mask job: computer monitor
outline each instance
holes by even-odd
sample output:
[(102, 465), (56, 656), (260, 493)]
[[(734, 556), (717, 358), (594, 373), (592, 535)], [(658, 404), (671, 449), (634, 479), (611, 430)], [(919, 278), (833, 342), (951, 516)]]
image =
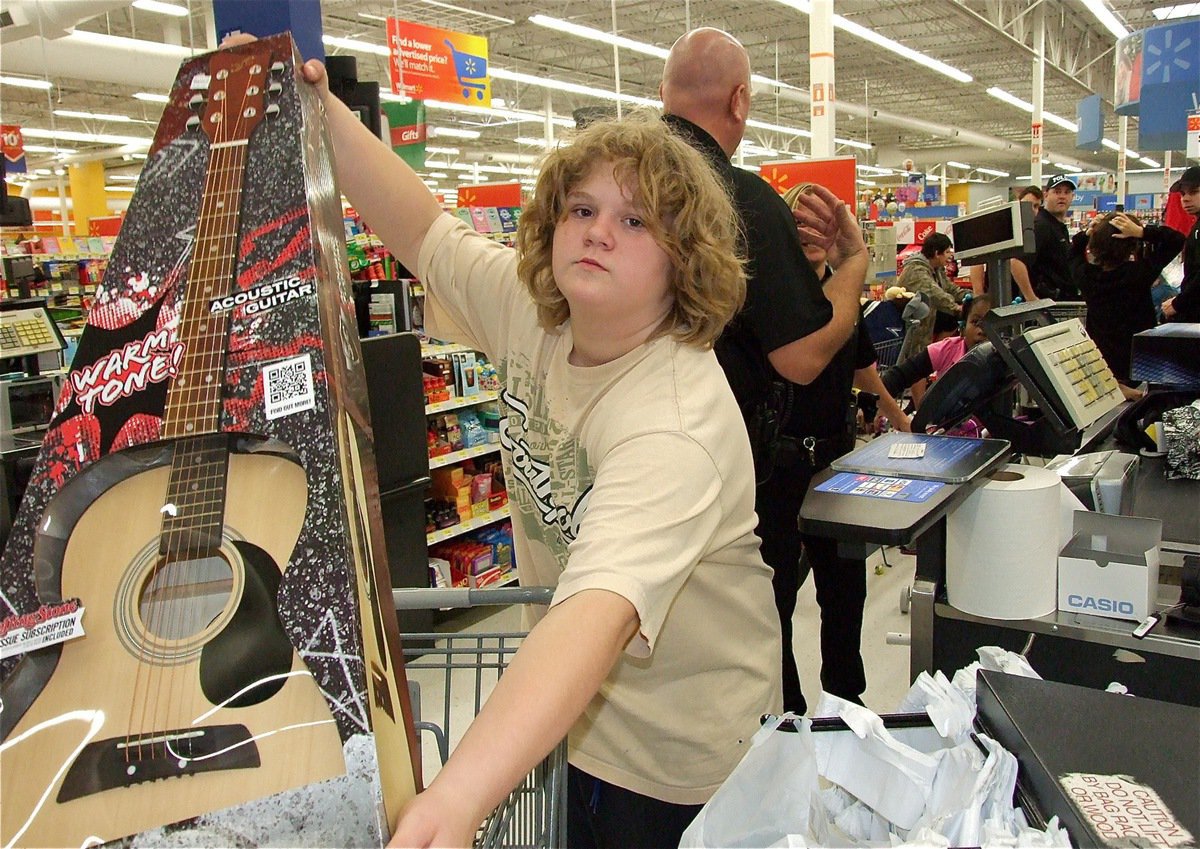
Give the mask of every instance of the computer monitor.
[(973, 264), (981, 263), (989, 259), (1000, 259), (1020, 256), (1034, 252), (1033, 214), (1031, 205), (1016, 200), (1002, 206), (955, 219), (951, 223), (955, 256), (958, 261)]

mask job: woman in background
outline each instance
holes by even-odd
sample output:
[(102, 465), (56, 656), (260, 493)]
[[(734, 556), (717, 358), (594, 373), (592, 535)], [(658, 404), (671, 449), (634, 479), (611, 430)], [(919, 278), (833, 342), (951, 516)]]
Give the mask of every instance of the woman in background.
[(1142, 224), (1135, 216), (1124, 213), (1110, 213), (1096, 219), (1087, 232), (1081, 232), (1073, 238), (1071, 251), (1072, 271), (1087, 307), (1086, 328), (1120, 384), (1126, 397), (1141, 397), (1131, 382), (1132, 337), (1135, 333), (1152, 328), (1156, 323), (1156, 313), (1151, 291), (1163, 269), (1182, 250), (1185, 237), (1173, 228)]

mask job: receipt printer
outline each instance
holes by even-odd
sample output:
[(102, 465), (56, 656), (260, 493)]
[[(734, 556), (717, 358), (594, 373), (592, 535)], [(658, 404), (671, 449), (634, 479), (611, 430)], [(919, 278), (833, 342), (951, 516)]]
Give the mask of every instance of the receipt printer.
[(1128, 508), (1132, 502), (1133, 483), (1137, 470), (1138, 456), (1115, 451), (1101, 451), (1076, 455), (1058, 455), (1046, 464), (1046, 468), (1056, 472), (1064, 483), (1089, 510), (1121, 516), (1123, 507)]

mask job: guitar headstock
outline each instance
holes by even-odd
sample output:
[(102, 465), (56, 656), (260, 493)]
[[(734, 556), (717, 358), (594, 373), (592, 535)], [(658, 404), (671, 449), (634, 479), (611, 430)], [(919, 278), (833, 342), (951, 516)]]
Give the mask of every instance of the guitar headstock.
[(266, 104), (268, 89), (275, 93), (279, 89), (268, 81), (274, 64), (269, 50), (223, 50), (213, 55), (209, 67), (207, 97), (193, 97), (193, 104), (204, 106), (198, 123), (212, 144), (233, 142), (248, 139), (265, 115), (278, 107)]

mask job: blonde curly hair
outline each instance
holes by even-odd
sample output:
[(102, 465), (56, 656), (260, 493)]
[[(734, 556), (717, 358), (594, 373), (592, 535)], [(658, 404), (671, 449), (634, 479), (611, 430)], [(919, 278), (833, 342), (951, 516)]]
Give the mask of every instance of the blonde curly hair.
[(537, 306), (540, 325), (549, 330), (558, 327), (569, 317), (570, 309), (554, 278), (552, 268), (553, 232), (567, 214), (567, 196), (599, 166), (609, 164), (618, 183), (632, 190), (634, 202), (645, 212), (645, 227), (671, 260), (674, 304), (657, 335), (670, 335), (682, 343), (709, 348), (744, 302), (745, 290), (744, 259), (740, 256), (738, 220), (726, 190), (702, 155), (672, 132), (656, 115), (644, 112), (619, 121), (597, 121), (578, 134), (572, 144), (551, 151), (543, 162), (533, 196), (518, 223), (517, 245), (520, 256), (518, 274)]

